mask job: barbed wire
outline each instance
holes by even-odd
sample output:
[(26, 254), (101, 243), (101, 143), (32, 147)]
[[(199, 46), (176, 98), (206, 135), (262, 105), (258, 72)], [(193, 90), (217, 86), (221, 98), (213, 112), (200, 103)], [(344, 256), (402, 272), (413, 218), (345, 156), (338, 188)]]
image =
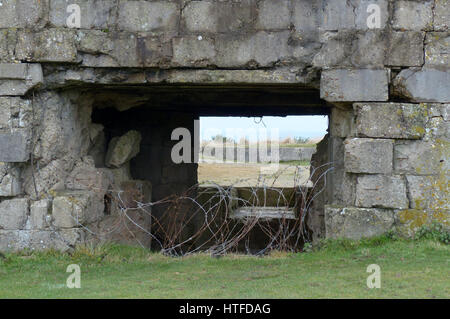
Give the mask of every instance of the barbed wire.
[[(212, 181), (192, 186), (181, 194), (175, 194), (154, 202), (144, 202), (137, 200), (139, 194), (122, 190), (108, 190), (106, 196), (117, 219), (111, 228), (95, 230), (75, 220), (78, 226), (86, 230), (96, 239), (105, 238), (124, 227), (140, 246), (150, 248), (139, 239), (145, 235), (153, 248), (168, 256), (185, 256), (200, 252), (209, 253), (213, 256), (221, 256), (231, 252), (243, 252), (260, 255), (276, 250), (296, 252), (301, 250), (304, 243), (311, 241), (311, 233), (306, 223), (306, 218), (311, 212), (312, 203), (327, 187), (326, 175), (333, 169), (332, 163), (328, 163), (311, 169), (309, 183), (300, 183), (301, 179), (299, 175), (300, 166), (290, 165), (295, 167), (294, 187), (274, 187), (275, 183), (285, 170), (278, 171), (269, 181), (263, 176), (259, 176), (256, 185), (243, 187), (234, 186), (250, 180), (241, 179), (228, 186), (222, 186)], [(265, 239), (251, 239), (255, 232)], [(139, 220), (148, 220), (147, 225)], [(272, 214), (264, 215), (264, 211)]]

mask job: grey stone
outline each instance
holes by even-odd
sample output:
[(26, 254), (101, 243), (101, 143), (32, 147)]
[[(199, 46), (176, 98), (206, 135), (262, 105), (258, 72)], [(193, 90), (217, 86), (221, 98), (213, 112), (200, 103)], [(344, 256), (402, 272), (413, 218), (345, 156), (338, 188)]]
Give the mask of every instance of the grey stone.
[(374, 67), (383, 68), (386, 53), (387, 37), (384, 32), (371, 30), (357, 33), (351, 30), (345, 30), (343, 31), (321, 33), (320, 40), (322, 46), (319, 52), (313, 57), (313, 65), (321, 68), (346, 67), (359, 67), (361, 68)]
[(273, 32), (264, 32), (262, 31), (250, 36), (233, 36), (225, 35), (216, 37), (216, 45), (217, 55), (216, 62), (219, 67), (242, 67), (250, 64), (255, 66), (266, 67), (271, 66), (275, 63), (289, 58), (291, 54), (288, 44), (289, 35), (289, 31)]
[(0, 229), (13, 229), (11, 230), (19, 229), (23, 229), (27, 220), (28, 213), (29, 207), (29, 203), (28, 199), (22, 198), (18, 198), (14, 199), (4, 200), (0, 202)]
[(362, 137), (388, 138), (407, 139), (419, 139), (423, 137), (425, 133), (425, 128), (427, 116), (427, 109), (419, 104), (393, 103), (355, 103), (354, 107), (356, 114), (356, 130), (358, 135)]
[(425, 64), (426, 66), (446, 68), (450, 65), (450, 53), (448, 48), (450, 47), (450, 32), (431, 32), (427, 34), (425, 44)]
[(15, 62), (15, 54), (17, 34), (17, 30), (15, 29), (0, 29), (0, 62)]
[(46, 23), (45, 14), (48, 9), (47, 1), (14, 0), (15, 1), (3, 1), (0, 7), (0, 28), (33, 28), (42, 26)]
[(18, 131), (11, 133), (6, 133), (0, 132), (0, 162), (27, 162), (30, 157), (29, 146), (27, 134), (23, 131)]
[(66, 185), (67, 189), (76, 190), (89, 190), (95, 193), (100, 197), (103, 198), (106, 192), (108, 191), (113, 179), (112, 173), (107, 170), (104, 170), (96, 168), (93, 158), (88, 156), (83, 158), (75, 164), (74, 168), (67, 178), (66, 181)]
[(417, 32), (411, 31), (409, 32), (391, 32), (389, 35), (389, 45), (386, 56), (385, 64), (391, 66), (422, 66), (424, 63), (424, 42), (425, 32)]
[(450, 4), (449, 0), (435, 0), (434, 13), (434, 30), (439, 31), (445, 31), (449, 30), (450, 12)]
[(388, 90), (389, 74), (388, 70), (354, 69), (335, 69), (333, 70), (326, 70), (322, 72), (320, 91), (321, 98), (331, 102), (358, 101), (388, 101)]
[(50, 0), (50, 10), (49, 17), (51, 25), (57, 27), (67, 27), (67, 19), (72, 13), (67, 11), (68, 6), (72, 4), (76, 4), (80, 6), (81, 17), (80, 22), (80, 28), (85, 29), (106, 29), (111, 27), (116, 23), (115, 19), (116, 15), (116, 1), (106, 0)]
[(321, 4), (323, 9), (321, 23), (321, 28), (325, 30), (331, 30), (354, 29), (355, 27), (355, 23), (356, 17), (353, 5), (348, 1), (325, 1)]
[(17, 196), (22, 194), (22, 186), (20, 178), (20, 172), (19, 168), (12, 166), (12, 165), (0, 162), (0, 197), (8, 197)]
[(43, 250), (54, 249), (62, 251), (73, 249), (76, 244), (81, 244), (85, 239), (85, 231), (81, 229), (66, 229), (64, 230), (55, 231), (47, 230), (0, 230), (0, 251), (19, 251), (27, 248), (34, 250)]
[(48, 227), (48, 220), (50, 216), (49, 215), (51, 211), (51, 204), (50, 200), (44, 199), (45, 200), (36, 201), (31, 203), (30, 210), (30, 225), (31, 229), (43, 230), (44, 229)]
[(53, 203), (52, 215), (53, 217), (53, 226), (60, 228), (69, 228), (78, 227), (100, 220), (104, 215), (104, 199), (94, 195), (94, 194), (88, 191), (66, 191), (58, 194), (58, 196), (54, 198)]
[(394, 225), (394, 214), (392, 210), (384, 209), (365, 208), (345, 207), (325, 206), (325, 218), (326, 238), (331, 238), (335, 239), (340, 238), (345, 238), (357, 240), (363, 238), (368, 238), (384, 234), (392, 229)]
[(113, 138), (109, 144), (105, 162), (108, 167), (115, 167), (117, 168), (124, 164), (130, 160), (138, 154), (140, 150), (140, 145), (142, 138), (140, 133), (136, 131), (129, 131), (124, 135), (120, 137)]
[(210, 1), (190, 1), (184, 8), (182, 13), (187, 29), (192, 32), (203, 32), (212, 33), (217, 31), (218, 25), (217, 8), (214, 2)]
[(125, 1), (121, 0), (119, 3), (119, 13), (118, 26), (119, 30), (138, 32), (145, 31), (158, 31), (163, 30), (166, 32), (171, 31), (175, 31), (178, 25), (179, 14), (180, 12), (177, 4), (173, 2), (161, 1)]
[(450, 169), (447, 156), (449, 151), (447, 149), (449, 144), (437, 141), (431, 141), (427, 142), (423, 141), (399, 141), (395, 143), (394, 152), (394, 168), (396, 173), (405, 174), (405, 173), (417, 175), (424, 175), (437, 174), (441, 171), (445, 171), (446, 168)]
[(292, 18), (295, 30), (303, 36), (309, 35), (318, 29), (321, 23), (321, 16), (320, 12), (321, 8), (321, 3), (319, 3), (307, 0), (298, 0), (293, 2), (293, 18)]
[(30, 100), (26, 100), (19, 97), (0, 97), (0, 129), (10, 129), (31, 127), (32, 123), (32, 108)]
[[(138, 41), (137, 36), (131, 33), (119, 32), (110, 32), (106, 34), (101, 31), (91, 31), (81, 31), (77, 34), (80, 40), (79, 44), (80, 56), (81, 57), (83, 66), (90, 67), (133, 67), (142, 66), (142, 62), (138, 54)], [(146, 48), (145, 43), (141, 43), (141, 49), (145, 52)]]
[(290, 6), (291, 0), (264, 0), (259, 3), (259, 12), (258, 16), (257, 27), (264, 30), (283, 29), (288, 29), (290, 25)]
[(243, 0), (239, 1), (216, 1), (216, 14), (218, 21), (217, 33), (246, 33), (255, 28), (255, 22), (257, 19), (257, 1), (251, 0)]
[(193, 36), (189, 37), (177, 38), (173, 39), (173, 63), (184, 66), (206, 66), (209, 64), (213, 64), (216, 53), (213, 40), (209, 38), (198, 36)]
[(392, 208), (403, 209), (408, 208), (409, 204), (406, 192), (406, 186), (405, 181), (402, 177), (396, 176), (374, 175), (363, 175), (357, 177), (356, 194), (356, 206), (361, 207), (369, 207)]
[(433, 9), (434, 1), (428, 0), (417, 1), (403, 0), (399, 0), (394, 2), (394, 7), (393, 28), (399, 30), (431, 30), (433, 23)]
[(411, 208), (422, 210), (440, 212), (450, 212), (450, 203), (448, 199), (449, 187), (449, 176), (445, 174), (440, 175), (432, 176), (418, 176), (406, 175), (408, 186), (408, 193), (411, 203)]
[(34, 33), (28, 30), (20, 31), (18, 34), (18, 40), (16, 50), (16, 56), (19, 60), (34, 62), (77, 62), (76, 34), (76, 30), (53, 28)]
[(341, 137), (343, 138), (353, 136), (355, 132), (354, 121), (354, 114), (353, 109), (342, 109), (337, 107), (333, 107), (331, 111), (330, 122), (330, 126), (329, 124), (331, 136)]
[(437, 102), (446, 103), (450, 102), (450, 72), (447, 70), (442, 70), (423, 68), (425, 69), (408, 69), (401, 71), (394, 81), (394, 88), (397, 94), (407, 97), (417, 102)]
[(40, 64), (28, 64), (24, 63), (16, 64), (12, 64), (0, 63), (0, 95), (8, 95), (12, 96), (17, 95), (24, 95), (31, 89), (43, 83), (43, 77), (42, 70)]
[(394, 141), (385, 139), (351, 138), (353, 139), (347, 139), (345, 143), (345, 157), (344, 155), (345, 168), (347, 172), (355, 173), (386, 174), (391, 174), (393, 167), (392, 161)]

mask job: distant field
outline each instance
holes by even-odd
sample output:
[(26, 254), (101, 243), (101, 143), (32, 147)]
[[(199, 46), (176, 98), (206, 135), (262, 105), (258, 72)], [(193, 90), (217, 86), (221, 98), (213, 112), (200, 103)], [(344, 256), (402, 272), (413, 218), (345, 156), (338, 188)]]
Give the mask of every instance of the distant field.
[[(265, 169), (268, 165), (253, 163), (242, 164), (236, 163), (200, 163), (198, 169), (198, 179), (200, 184), (206, 184), (213, 182), (222, 186), (228, 186), (232, 185), (237, 186), (262, 186), (262, 185), (278, 187), (294, 187), (294, 185), (301, 185), (307, 183), (309, 176), (309, 166), (300, 166), (303, 165), (309, 165), (309, 162), (293, 161), (294, 162), (283, 163), (279, 164), (279, 168), (275, 171)], [(296, 175), (298, 180), (296, 181)]]

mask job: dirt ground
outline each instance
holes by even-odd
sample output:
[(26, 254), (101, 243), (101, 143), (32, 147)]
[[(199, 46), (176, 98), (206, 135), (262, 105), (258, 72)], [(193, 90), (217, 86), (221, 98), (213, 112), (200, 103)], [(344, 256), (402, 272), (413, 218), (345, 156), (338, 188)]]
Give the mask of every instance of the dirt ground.
[(299, 166), (283, 164), (279, 164), (278, 168), (272, 168), (266, 164), (248, 163), (204, 163), (199, 163), (198, 174), (199, 183), (207, 185), (212, 182), (222, 186), (228, 186), (232, 185), (241, 187), (246, 186), (261, 186), (263, 185), (277, 187), (293, 187), (296, 185), (303, 185), (308, 182), (309, 172), (309, 166)]

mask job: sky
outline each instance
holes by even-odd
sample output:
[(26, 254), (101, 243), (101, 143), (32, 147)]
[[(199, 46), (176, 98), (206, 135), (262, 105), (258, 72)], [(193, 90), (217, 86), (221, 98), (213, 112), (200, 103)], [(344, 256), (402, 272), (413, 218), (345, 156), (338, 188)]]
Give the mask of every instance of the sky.
[(251, 134), (254, 131), (264, 132), (263, 129), (267, 129), (267, 135), (278, 134), (281, 140), (287, 137), (295, 137), (312, 138), (325, 136), (328, 125), (328, 116), (296, 116), (278, 117), (264, 116), (261, 123), (261, 118), (231, 117), (200, 117), (200, 133), (203, 140), (208, 140), (213, 136), (220, 134), (229, 137), (233, 134), (240, 137), (245, 134), (252, 141)]

